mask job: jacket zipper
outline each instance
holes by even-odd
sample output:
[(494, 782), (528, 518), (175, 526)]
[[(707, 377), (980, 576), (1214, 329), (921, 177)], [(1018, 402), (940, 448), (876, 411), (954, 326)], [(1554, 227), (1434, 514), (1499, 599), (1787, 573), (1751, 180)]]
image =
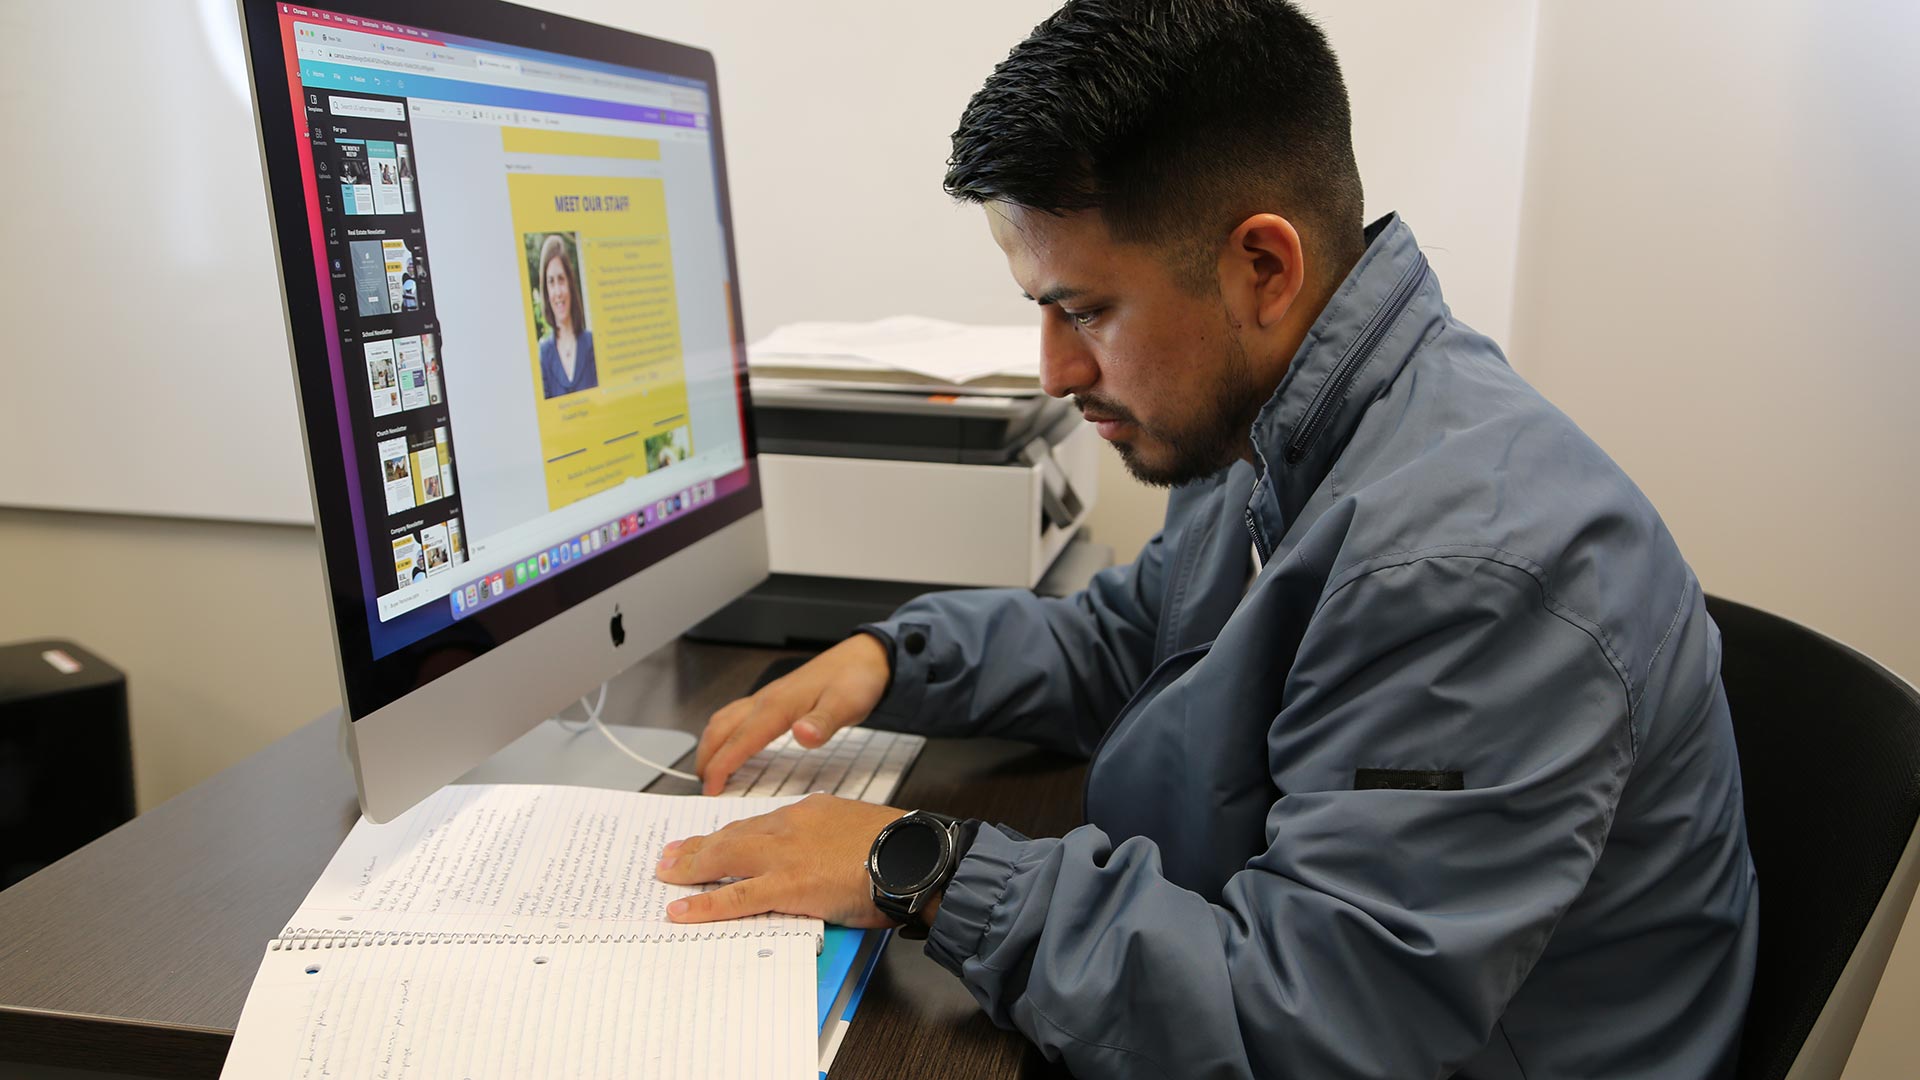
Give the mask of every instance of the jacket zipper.
[[(1343, 398), (1347, 388), (1363, 368), (1426, 277), (1428, 264), (1423, 254), (1416, 252), (1416, 257), (1383, 304), (1363, 327), (1354, 344), (1309, 408), (1307, 416), (1286, 447), (1283, 460), (1290, 465), (1297, 464), (1308, 453)], [(1253, 526), (1249, 512), (1249, 528)]]
[(1160, 672), (1175, 661), (1194, 653), (1210, 651), (1217, 638), (1170, 655), (1153, 668), (1115, 716), (1114, 720), (1103, 733), (1092, 754), (1088, 757), (1086, 771), (1083, 782), (1081, 820), (1089, 821), (1090, 794), (1094, 771), (1104, 747), (1128, 717), (1133, 706), (1155, 681)]

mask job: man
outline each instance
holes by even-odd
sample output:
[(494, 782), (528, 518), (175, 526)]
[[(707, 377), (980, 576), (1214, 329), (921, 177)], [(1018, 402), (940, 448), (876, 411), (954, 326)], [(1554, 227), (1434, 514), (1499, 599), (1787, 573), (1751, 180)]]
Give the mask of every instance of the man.
[[(1091, 754), (1086, 825), (1061, 838), (1029, 839), (987, 823), (943, 824), (823, 796), (670, 848), (660, 876), (681, 883), (741, 879), (683, 904), (675, 916), (689, 921), (784, 909), (862, 926), (906, 918), (930, 930), (927, 953), (962, 979), (988, 1013), (1085, 1075), (1318, 1077), (1710, 1077), (1730, 1073), (1754, 966), (1757, 900), (1715, 631), (1697, 583), (1650, 504), (1602, 452), (1510, 370), (1495, 344), (1453, 319), (1407, 224), (1391, 216), (1364, 228), (1343, 82), (1321, 32), (1282, 0), (1072, 0), (1011, 53), (970, 104), (954, 137), (948, 191), (981, 204), (1017, 284), (1043, 308), (1043, 388), (1074, 400), (1140, 479), (1173, 487), (1164, 528), (1138, 556), (1067, 601), (1002, 590), (930, 595), (712, 718), (697, 756), (709, 790), (783, 729), (808, 746), (860, 721), (942, 735), (1005, 734)], [(925, 830), (930, 880), (894, 887), (862, 866), (882, 831)]]

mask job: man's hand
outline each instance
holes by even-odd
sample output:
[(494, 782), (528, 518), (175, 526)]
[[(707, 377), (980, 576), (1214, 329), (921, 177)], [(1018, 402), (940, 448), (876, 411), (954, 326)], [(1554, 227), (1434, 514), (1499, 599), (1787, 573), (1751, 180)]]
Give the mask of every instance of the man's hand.
[(699, 884), (730, 878), (741, 879), (718, 889), (673, 902), (668, 909), (671, 921), (687, 923), (731, 919), (772, 911), (811, 916), (848, 927), (883, 927), (895, 925), (872, 904), (872, 887), (865, 861), (881, 829), (907, 811), (816, 793), (775, 812), (730, 823), (714, 833), (669, 843), (656, 872), (661, 880), (677, 884)]
[(752, 696), (737, 700), (714, 712), (701, 738), (696, 757), (696, 770), (703, 778), (703, 793), (714, 796), (723, 790), (729, 776), (762, 748), (788, 729), (803, 748), (817, 748), (842, 728), (862, 723), (885, 694), (890, 676), (890, 661), (883, 646), (871, 634), (859, 633), (828, 650), (795, 671), (768, 684)]

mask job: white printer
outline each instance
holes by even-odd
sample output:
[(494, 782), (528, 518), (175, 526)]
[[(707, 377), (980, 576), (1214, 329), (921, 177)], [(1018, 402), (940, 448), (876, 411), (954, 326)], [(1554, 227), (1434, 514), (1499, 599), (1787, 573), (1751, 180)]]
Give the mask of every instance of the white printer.
[(1040, 395), (1030, 379), (987, 379), (961, 386), (930, 386), (924, 378), (766, 378), (757, 369), (750, 389), (773, 573), (769, 581), (697, 627), (689, 635), (702, 639), (779, 646), (831, 643), (861, 623), (884, 618), (903, 602), (931, 590), (961, 587), (1024, 587), (1052, 596), (1072, 593), (1112, 560), (1112, 550), (1086, 541), (1081, 530), (1096, 495), (1098, 438), (1069, 403)]

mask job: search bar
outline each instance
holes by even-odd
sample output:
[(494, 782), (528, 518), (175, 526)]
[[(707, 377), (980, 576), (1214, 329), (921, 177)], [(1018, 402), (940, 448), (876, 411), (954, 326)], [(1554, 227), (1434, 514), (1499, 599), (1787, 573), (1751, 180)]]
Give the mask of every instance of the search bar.
[(398, 57), (355, 52), (329, 51), (321, 59), (346, 65), (430, 74), (439, 69), (439, 65), (423, 61), (406, 59)]
[(384, 102), (361, 98), (329, 95), (329, 109), (333, 115), (404, 122), (406, 118), (404, 104), (397, 102)]

